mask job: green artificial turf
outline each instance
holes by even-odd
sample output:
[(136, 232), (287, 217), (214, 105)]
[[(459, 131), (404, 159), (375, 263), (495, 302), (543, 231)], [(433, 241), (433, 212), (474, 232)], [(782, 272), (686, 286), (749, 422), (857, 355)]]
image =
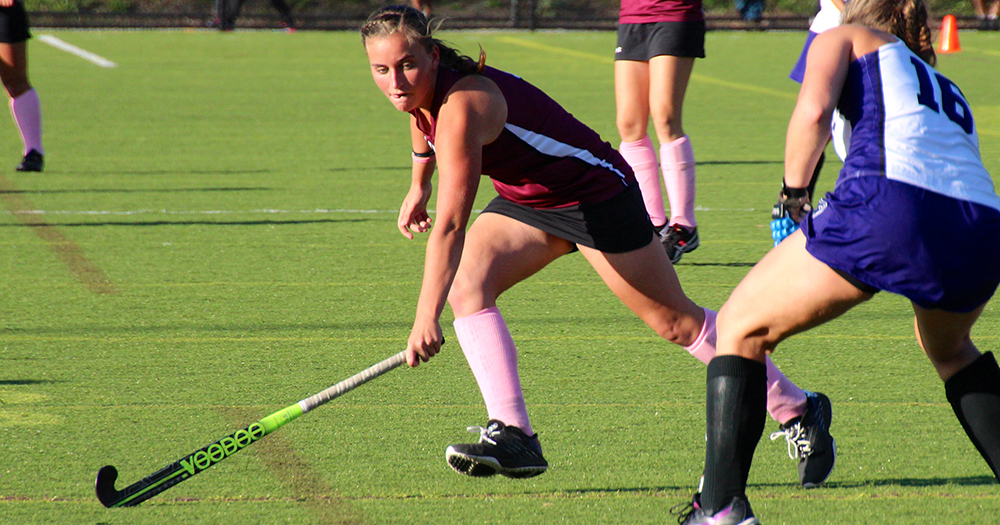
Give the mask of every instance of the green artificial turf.
[[(394, 371), (307, 415), (216, 466), (133, 509), (103, 509), (93, 494), (94, 475), (106, 463), (119, 467), (119, 489), (234, 431), (404, 349), (419, 287), (425, 238), (408, 241), (395, 228), (396, 211), (410, 183), (407, 117), (395, 111), (373, 85), (359, 38), (354, 33), (53, 31), (35, 28), (118, 64), (105, 69), (36, 40), (30, 43), (31, 77), (43, 103), (47, 171), (41, 174), (14, 173), (21, 143), (11, 122), (0, 126), (0, 232), (0, 522), (16, 524), (300, 523), (304, 524), (523, 523), (671, 523), (670, 508), (688, 500), (698, 481), (704, 454), (704, 366), (661, 340), (614, 298), (579, 254), (564, 257), (504, 295), (499, 302), (519, 347), (523, 387), (551, 469), (530, 480), (474, 479), (456, 475), (443, 460), (446, 445), (476, 439), (464, 427), (486, 423), (481, 399), (455, 340), (448, 309), (442, 321), (448, 343), (444, 352), (419, 368)], [(909, 302), (883, 293), (841, 319), (785, 342), (773, 358), (793, 380), (832, 398), (838, 466), (824, 488), (802, 491), (784, 443), (762, 438), (747, 490), (762, 523), (994, 524), (1000, 514), (1000, 489), (955, 419), (936, 375), (914, 342)], [(698, 61), (683, 111), (698, 161), (698, 217), (703, 244), (676, 267), (685, 290), (697, 303), (717, 309), (746, 272), (771, 246), (767, 222), (781, 179), (785, 130), (798, 88), (786, 75), (800, 52), (805, 33), (709, 33), (706, 59)], [(611, 32), (442, 32), (443, 37), (470, 55), (485, 47), (491, 65), (514, 72), (544, 89), (616, 146)], [(976, 116), (984, 162), (993, 175), (1000, 173), (1000, 34), (962, 32), (963, 52), (940, 56), (939, 69), (961, 86)], [(994, 300), (972, 334), (983, 350), (1000, 350), (1000, 312)], [(831, 151), (819, 188), (831, 189), (839, 165)], [(476, 208), (494, 196), (484, 184)]]

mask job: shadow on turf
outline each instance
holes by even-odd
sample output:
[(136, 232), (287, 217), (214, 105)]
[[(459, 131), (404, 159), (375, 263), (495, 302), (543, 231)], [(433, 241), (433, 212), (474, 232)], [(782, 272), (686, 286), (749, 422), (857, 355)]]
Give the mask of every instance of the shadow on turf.
[(939, 478), (906, 478), (873, 480), (865, 482), (830, 482), (824, 483), (824, 487), (833, 488), (842, 488), (849, 489), (854, 488), (877, 487), (890, 487), (894, 486), (905, 487), (929, 487), (953, 485), (968, 486), (979, 486), (994, 485), (998, 483), (995, 478), (987, 476), (973, 476), (969, 477)]
[(402, 167), (398, 166), (394, 166), (390, 167), (356, 167), (330, 168), (326, 171), (335, 172), (347, 172), (370, 171), (408, 171), (412, 168), (409, 166)]
[(784, 164), (784, 160), (773, 160), (751, 161), (723, 161), (698, 161), (697, 165), (767, 165)]
[(135, 170), (117, 171), (104, 169), (102, 170), (83, 170), (79, 171), (71, 170), (56, 171), (47, 169), (46, 172), (52, 171), (53, 173), (68, 174), (127, 175), (182, 175), (186, 174), (197, 175), (223, 175), (256, 174), (271, 173), (275, 170), (268, 169), (242, 170), (229, 169), (209, 170), (157, 170), (139, 171)]
[(68, 189), (46, 190), (0, 190), (0, 194), (60, 194), (115, 193), (184, 193), (188, 192), (192, 193), (203, 192), (233, 192), (256, 191), (270, 191), (272, 188), (256, 187), (226, 187), (222, 188), (175, 188), (153, 189)]
[(20, 379), (11, 379), (9, 380), (0, 380), (0, 386), (24, 386), (42, 384), (51, 384), (56, 382), (52, 380), (42, 380)]
[[(964, 486), (985, 486), (994, 485), (998, 482), (994, 478), (987, 476), (973, 476), (971, 477), (939, 478), (906, 478), (873, 480), (865, 482), (827, 482), (823, 484), (823, 488), (830, 489), (852, 489), (878, 487), (932, 487), (953, 485)], [(595, 494), (612, 493), (684, 493), (693, 491), (691, 487), (656, 486), (658, 487), (626, 487), (604, 488), (574, 489), (571, 493), (591, 493)], [(747, 488), (782, 488), (797, 487), (795, 483), (750, 483)]]
[(758, 262), (738, 262), (716, 263), (692, 263), (684, 262), (682, 266), (705, 267), (751, 267), (755, 266)]
[(176, 333), (180, 331), (193, 330), (201, 332), (244, 333), (299, 331), (323, 331), (340, 332), (346, 330), (408, 330), (413, 322), (399, 321), (395, 322), (332, 323), (243, 324), (221, 325), (207, 325), (200, 323), (160, 325), (127, 326), (113, 325), (84, 325), (74, 326), (64, 325), (60, 327), (27, 329), (22, 329), (12, 333), (37, 336), (54, 334), (63, 335), (96, 334), (147, 334)]
[[(379, 219), (311, 219), (307, 220), (290, 220), (286, 221), (268, 220), (242, 221), (222, 221), (200, 220), (174, 221), (115, 221), (93, 222), (59, 223), (49, 223), (48, 226), (57, 227), (89, 227), (112, 226), (126, 226), (131, 227), (207, 225), (212, 226), (247, 226), (294, 225), (325, 223), (350, 223), (371, 222)], [(38, 225), (19, 223), (17, 224), (0, 224), (0, 227), (34, 227)]]

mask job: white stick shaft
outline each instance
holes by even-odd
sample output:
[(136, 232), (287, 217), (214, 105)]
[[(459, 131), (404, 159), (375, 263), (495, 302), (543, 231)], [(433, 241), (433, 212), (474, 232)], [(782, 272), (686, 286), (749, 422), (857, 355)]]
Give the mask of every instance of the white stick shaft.
[(304, 413), (321, 405), (369, 381), (394, 369), (404, 363), (406, 359), (406, 351), (404, 350), (348, 378), (314, 395), (302, 400), (298, 403)]

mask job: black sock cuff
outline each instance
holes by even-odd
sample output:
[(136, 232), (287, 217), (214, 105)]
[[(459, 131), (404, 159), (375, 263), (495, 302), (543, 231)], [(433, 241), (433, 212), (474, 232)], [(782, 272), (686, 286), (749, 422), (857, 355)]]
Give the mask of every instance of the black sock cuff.
[(970, 364), (955, 374), (945, 382), (946, 395), (950, 401), (956, 400), (969, 393), (989, 393), (1000, 395), (1000, 368), (991, 352), (986, 352)]
[(715, 356), (710, 362), (708, 366), (707, 378), (710, 380), (717, 377), (727, 376), (738, 377), (745, 377), (758, 380), (762, 377), (766, 382), (766, 364), (749, 359), (734, 355)]

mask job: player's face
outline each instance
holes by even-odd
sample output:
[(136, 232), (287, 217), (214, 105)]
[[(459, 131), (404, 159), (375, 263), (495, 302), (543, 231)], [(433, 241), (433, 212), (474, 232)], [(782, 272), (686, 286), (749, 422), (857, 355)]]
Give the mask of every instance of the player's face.
[(436, 46), (429, 54), (419, 42), (410, 42), (402, 33), (395, 32), (383, 37), (366, 40), (366, 50), (369, 60), (373, 77), (378, 87), (398, 110), (408, 112), (420, 107), (429, 108), (433, 99), (433, 94), (439, 60), (439, 53)]

